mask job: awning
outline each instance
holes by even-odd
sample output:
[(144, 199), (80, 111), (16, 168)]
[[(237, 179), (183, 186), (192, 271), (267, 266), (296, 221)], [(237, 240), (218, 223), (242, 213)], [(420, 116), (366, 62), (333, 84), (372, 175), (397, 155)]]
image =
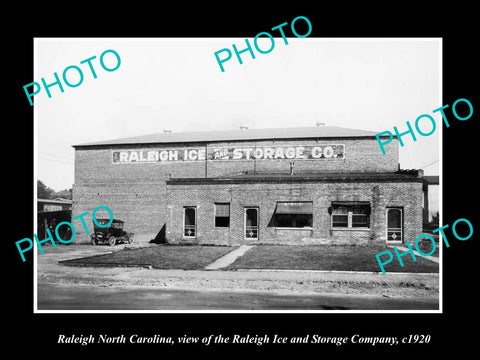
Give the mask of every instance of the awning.
[(351, 206), (366, 205), (370, 205), (370, 202), (368, 201), (332, 201), (332, 206)]
[(275, 212), (277, 214), (312, 214), (313, 208), (313, 203), (311, 202), (277, 202), (277, 204)]

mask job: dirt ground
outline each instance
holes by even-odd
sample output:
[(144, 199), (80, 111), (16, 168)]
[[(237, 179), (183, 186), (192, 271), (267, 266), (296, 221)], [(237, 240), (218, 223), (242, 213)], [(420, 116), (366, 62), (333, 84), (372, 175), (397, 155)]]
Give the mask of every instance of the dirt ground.
[[(92, 285), (100, 287), (128, 287), (141, 286), (177, 289), (198, 289), (240, 291), (266, 291), (275, 293), (302, 294), (342, 294), (406, 298), (412, 297), (430, 299), (439, 299), (439, 274), (429, 274), (390, 273), (384, 274), (368, 273), (305, 271), (279, 271), (265, 270), (225, 271), (221, 270), (207, 271), (162, 270), (146, 268), (119, 267), (115, 268), (81, 267), (70, 267), (57, 263), (64, 260), (96, 255), (121, 250), (128, 245), (108, 246), (70, 245), (44, 249), (46, 253), (37, 255), (37, 277), (38, 287), (43, 284), (68, 286), (83, 285)], [(156, 245), (140, 244), (136, 246), (154, 246)]]

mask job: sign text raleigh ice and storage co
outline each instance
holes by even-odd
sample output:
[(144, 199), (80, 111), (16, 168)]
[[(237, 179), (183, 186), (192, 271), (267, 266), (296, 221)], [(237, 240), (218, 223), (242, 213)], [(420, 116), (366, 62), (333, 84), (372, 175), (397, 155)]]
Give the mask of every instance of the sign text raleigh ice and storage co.
[(112, 163), (134, 163), (141, 162), (145, 163), (183, 161), (203, 161), (210, 160), (214, 161), (245, 160), (267, 160), (290, 159), (294, 160), (299, 159), (309, 160), (326, 159), (344, 159), (345, 155), (345, 146), (342, 144), (334, 144), (330, 145), (308, 146), (298, 146), (294, 145), (282, 146), (229, 147), (209, 148), (202, 147), (192, 148), (170, 149), (127, 150), (114, 150), (112, 153)]

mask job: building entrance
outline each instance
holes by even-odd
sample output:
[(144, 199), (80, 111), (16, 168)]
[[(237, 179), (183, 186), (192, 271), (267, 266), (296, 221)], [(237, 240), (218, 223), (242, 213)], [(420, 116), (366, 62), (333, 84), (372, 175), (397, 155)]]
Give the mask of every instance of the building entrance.
[(254, 207), (247, 207), (249, 208), (245, 208), (245, 239), (256, 240), (258, 240), (258, 208)]

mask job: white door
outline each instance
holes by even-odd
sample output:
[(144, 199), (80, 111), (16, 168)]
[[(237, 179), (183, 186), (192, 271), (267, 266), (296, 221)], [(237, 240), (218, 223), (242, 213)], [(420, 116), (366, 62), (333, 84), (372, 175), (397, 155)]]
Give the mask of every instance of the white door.
[(403, 213), (402, 208), (387, 208), (387, 242), (403, 242)]
[(183, 234), (184, 238), (196, 238), (196, 208), (194, 207), (185, 207), (184, 210), (184, 229)]
[(258, 208), (254, 207), (247, 207), (249, 208), (245, 208), (245, 232), (244, 230), (245, 239), (254, 240), (258, 240)]

